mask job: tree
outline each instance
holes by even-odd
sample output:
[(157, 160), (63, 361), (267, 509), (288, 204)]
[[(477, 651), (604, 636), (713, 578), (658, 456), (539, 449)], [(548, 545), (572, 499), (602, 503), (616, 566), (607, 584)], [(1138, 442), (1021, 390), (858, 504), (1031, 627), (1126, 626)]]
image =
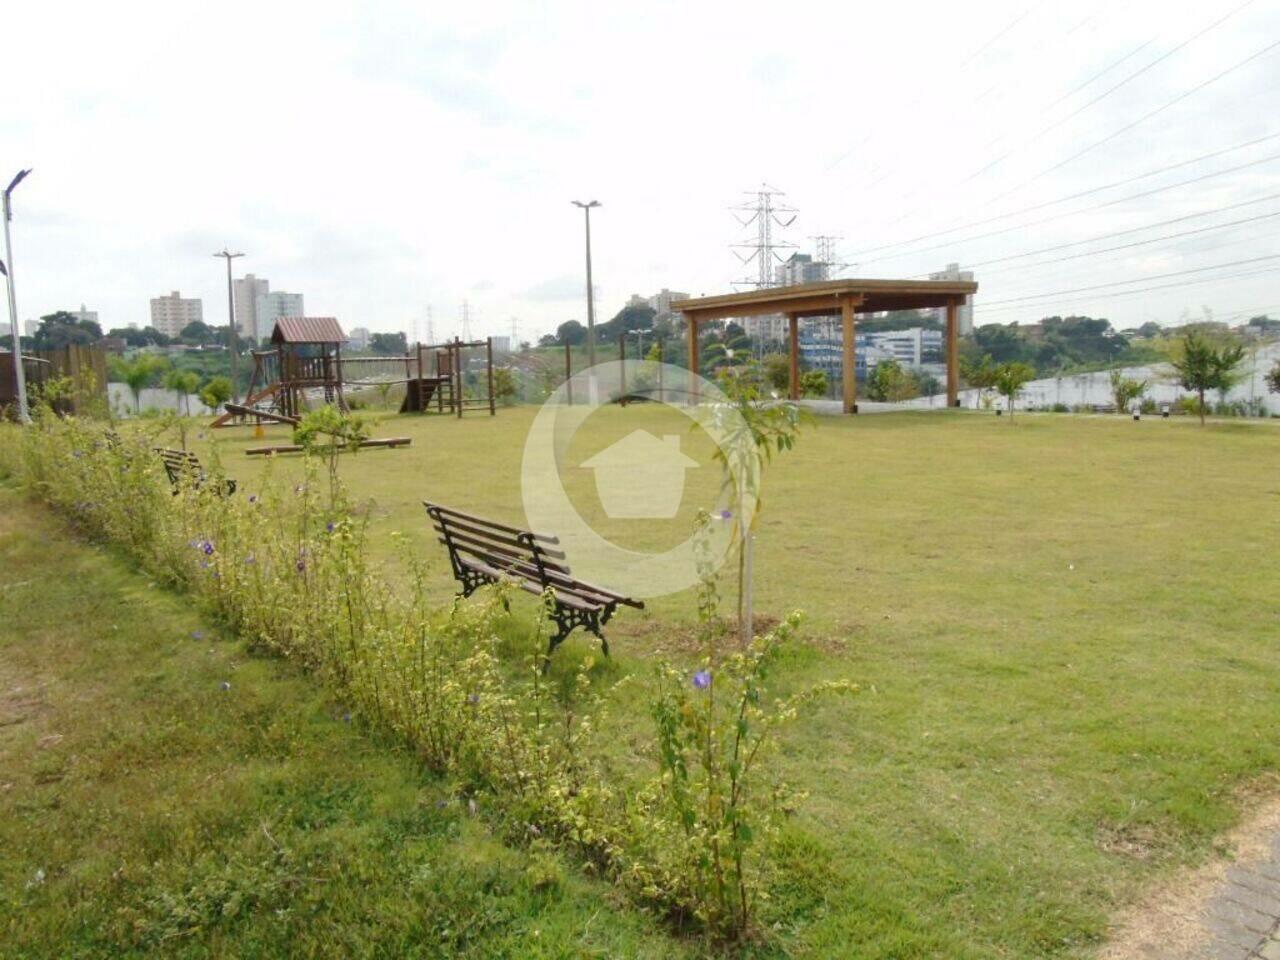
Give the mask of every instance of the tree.
[(763, 358), (764, 375), (771, 388), (780, 392), (785, 391), (789, 388), (790, 372), (790, 360), (786, 354), (778, 353), (770, 353)]
[(556, 331), (555, 338), (555, 343), (562, 346), (566, 344), (576, 346), (585, 343), (587, 334), (586, 328), (577, 320), (569, 320), (559, 326)]
[(994, 372), (993, 385), (998, 392), (1007, 399), (1007, 403), (1011, 419), (1014, 412), (1014, 402), (1018, 392), (1024, 384), (1035, 378), (1035, 370), (1029, 365), (1019, 362), (1003, 363), (996, 367)]
[(193, 371), (173, 369), (167, 373), (164, 380), (165, 387), (177, 393), (179, 401), (179, 410), (185, 407), (186, 413), (190, 416), (190, 394), (195, 393), (199, 386), (199, 375)]
[(1194, 331), (1183, 337), (1181, 356), (1173, 361), (1173, 365), (1179, 376), (1179, 382), (1184, 388), (1197, 392), (1201, 425), (1205, 423), (1205, 395), (1208, 390), (1227, 390), (1238, 380), (1236, 369), (1244, 357), (1244, 348), (1240, 344), (1228, 341), (1217, 345), (1202, 333)]
[(829, 383), (826, 371), (818, 369), (805, 371), (800, 377), (800, 392), (803, 397), (825, 397), (829, 388)]
[(107, 336), (124, 340), (127, 346), (133, 348), (140, 348), (154, 345), (165, 346), (171, 343), (171, 338), (149, 326), (141, 329), (130, 327), (110, 329)]
[(919, 396), (918, 384), (913, 374), (904, 368), (895, 360), (883, 360), (878, 363), (868, 379), (867, 386), (870, 399), (883, 402), (898, 402)]
[(495, 368), (493, 372), (493, 387), (495, 398), (504, 406), (511, 406), (514, 402), (517, 391), (514, 375), (510, 368)]
[(1266, 375), (1265, 379), (1269, 389), (1271, 392), (1280, 393), (1280, 360), (1277, 361), (1270, 372)]
[(402, 332), (396, 333), (375, 333), (370, 336), (369, 343), (369, 348), (371, 352), (381, 355), (405, 355), (408, 351), (407, 336)]
[(209, 379), (201, 389), (199, 395), (202, 402), (211, 409), (216, 411), (220, 405), (229, 400), (232, 394), (232, 386), (229, 377), (219, 375)]
[(1128, 408), (1131, 402), (1143, 396), (1147, 387), (1146, 381), (1125, 377), (1121, 370), (1112, 370), (1110, 377), (1110, 385), (1112, 396), (1118, 413), (1122, 413)]
[(35, 348), (43, 350), (60, 349), (72, 344), (89, 346), (102, 338), (102, 330), (96, 322), (80, 320), (77, 316), (66, 311), (58, 311), (41, 317), (39, 326), (32, 339)]
[(131, 360), (118, 357), (111, 357), (110, 373), (117, 381), (126, 383), (132, 391), (135, 402), (135, 413), (140, 413), (140, 395), (143, 389), (153, 384), (166, 366), (166, 362), (161, 358), (153, 354), (140, 354)]
[(215, 332), (213, 328), (202, 321), (196, 320), (185, 326), (180, 333), (180, 339), (188, 343), (200, 345), (209, 343), (215, 339)]
[(653, 327), (656, 311), (646, 304), (634, 304), (623, 307), (611, 320), (596, 326), (597, 342), (607, 342), (617, 340), (619, 336), (631, 330), (641, 329), (648, 330)]

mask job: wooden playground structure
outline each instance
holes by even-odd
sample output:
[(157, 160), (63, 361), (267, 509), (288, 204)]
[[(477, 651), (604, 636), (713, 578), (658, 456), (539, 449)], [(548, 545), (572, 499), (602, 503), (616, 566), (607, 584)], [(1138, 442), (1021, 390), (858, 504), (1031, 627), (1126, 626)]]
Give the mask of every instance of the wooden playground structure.
[[(270, 349), (252, 351), (254, 366), (244, 403), (225, 403), (226, 412), (214, 420), (212, 427), (277, 423), (296, 425), (311, 401), (332, 404), (345, 412), (349, 409), (344, 389), (404, 384), (406, 390), (400, 412), (446, 412), (461, 417), (465, 410), (487, 407), (491, 416), (496, 414), (493, 378), (492, 339), (465, 341), (458, 339), (435, 345), (417, 344), (402, 356), (344, 357), (341, 349), (347, 338), (334, 318), (291, 317), (278, 320), (273, 330)], [(467, 392), (468, 367), (476, 366), (477, 352), (483, 359), (484, 377), (475, 377), (476, 388), (483, 386), (485, 393)]]

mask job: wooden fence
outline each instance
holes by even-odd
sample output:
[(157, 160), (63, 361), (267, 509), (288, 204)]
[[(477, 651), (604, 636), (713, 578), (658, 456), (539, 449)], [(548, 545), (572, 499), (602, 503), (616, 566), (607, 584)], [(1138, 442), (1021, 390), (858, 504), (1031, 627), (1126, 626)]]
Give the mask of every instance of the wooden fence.
[[(105, 409), (107, 394), (107, 365), (105, 352), (95, 347), (73, 344), (63, 348), (39, 351), (23, 354), (23, 365), (29, 402), (34, 399), (37, 390), (42, 389), (52, 379), (67, 378), (71, 384), (70, 394), (58, 404), (60, 411), (69, 413), (84, 412), (97, 402)], [(8, 409), (16, 400), (12, 353), (0, 354), (0, 409)]]

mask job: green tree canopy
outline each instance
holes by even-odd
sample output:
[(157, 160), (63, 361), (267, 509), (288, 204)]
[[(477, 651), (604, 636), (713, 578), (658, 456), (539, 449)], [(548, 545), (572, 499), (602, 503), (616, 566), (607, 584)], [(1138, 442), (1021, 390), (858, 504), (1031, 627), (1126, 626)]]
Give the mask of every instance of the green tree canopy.
[(1017, 362), (999, 364), (994, 371), (993, 386), (1002, 396), (1006, 397), (1011, 419), (1014, 412), (1016, 395), (1023, 385), (1036, 377), (1035, 369), (1025, 363)]
[(870, 399), (883, 402), (899, 402), (919, 396), (919, 386), (913, 374), (904, 368), (895, 360), (883, 360), (878, 363), (868, 379), (867, 388)]
[(40, 317), (40, 324), (32, 339), (35, 348), (43, 350), (64, 348), (70, 344), (91, 345), (102, 338), (102, 330), (96, 322), (80, 320), (76, 315), (62, 310)]
[(573, 346), (584, 344), (586, 340), (587, 331), (585, 326), (576, 320), (570, 320), (558, 325), (555, 335), (555, 343), (562, 346), (566, 344)]
[(209, 379), (200, 390), (200, 400), (208, 407), (216, 411), (219, 406), (231, 398), (232, 392), (232, 384), (228, 377), (219, 375)]
[(154, 384), (167, 366), (167, 362), (161, 357), (154, 354), (142, 353), (129, 360), (115, 356), (111, 357), (109, 371), (110, 376), (118, 382), (125, 382), (133, 393), (135, 404), (135, 413), (140, 412), (140, 397), (142, 390)]
[(1208, 390), (1227, 390), (1238, 380), (1237, 369), (1244, 356), (1244, 347), (1238, 343), (1228, 340), (1216, 343), (1202, 332), (1192, 331), (1184, 337), (1180, 356), (1173, 361), (1173, 365), (1178, 374), (1181, 386), (1196, 392), (1199, 402), (1200, 421), (1203, 426), (1205, 418), (1205, 395)]
[(382, 355), (402, 355), (408, 352), (407, 335), (401, 331), (396, 333), (375, 333), (370, 336), (369, 343), (369, 348), (371, 352)]

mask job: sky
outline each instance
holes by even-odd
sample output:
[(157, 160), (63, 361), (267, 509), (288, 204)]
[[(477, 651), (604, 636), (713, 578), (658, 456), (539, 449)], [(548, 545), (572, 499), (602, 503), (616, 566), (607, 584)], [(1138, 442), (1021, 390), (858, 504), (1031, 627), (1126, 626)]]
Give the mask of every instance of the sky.
[(1046, 314), (1106, 315), (1119, 327), (1280, 311), (1280, 10), (1278, 0), (934, 3), (562, 3), (56, 3), (7, 10), (0, 117), (0, 177), (35, 169), (14, 195), (13, 245), (20, 318), (86, 304), (107, 328), (149, 322), (149, 298), (174, 290), (203, 299), (206, 321), (226, 323), (224, 246), (246, 253), (236, 270), (270, 278), (272, 288), (304, 293), (308, 315), (335, 315), (344, 326), (426, 335), (428, 314), (437, 339), (461, 333), (462, 303), (469, 304), (472, 334), (535, 337), (585, 313), (583, 214), (571, 200), (600, 200), (591, 218), (598, 318), (611, 317), (634, 292), (722, 293), (756, 269), (731, 248), (748, 234), (730, 210), (767, 182), (796, 215), (777, 235), (812, 253), (814, 235), (836, 235), (842, 277), (915, 277), (957, 261), (977, 274), (976, 322), (1031, 322)]

